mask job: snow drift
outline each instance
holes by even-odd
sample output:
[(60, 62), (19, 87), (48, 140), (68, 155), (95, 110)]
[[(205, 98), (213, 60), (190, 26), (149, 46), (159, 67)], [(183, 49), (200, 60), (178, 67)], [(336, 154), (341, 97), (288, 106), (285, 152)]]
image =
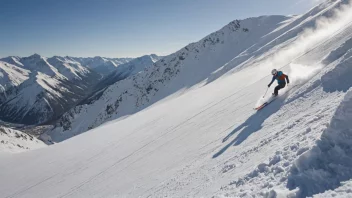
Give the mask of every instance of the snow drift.
[[(347, 92), (345, 97), (337, 109), (328, 127), (323, 133), (320, 139), (312, 149), (304, 154), (298, 159), (296, 161), (291, 169), (287, 186), (291, 189), (298, 187), (300, 188), (299, 195), (300, 197), (311, 196), (314, 194), (339, 187), (342, 181), (346, 181), (352, 179), (352, 121), (352, 90), (348, 91), (352, 86), (352, 81), (351, 77), (352, 73), (352, 44), (349, 45), (350, 49), (344, 56), (343, 60), (321, 78), (322, 85), (324, 91), (329, 92), (342, 91)], [(341, 48), (345, 48), (346, 44), (351, 42), (349, 39)], [(335, 50), (332, 54), (336, 54)]]

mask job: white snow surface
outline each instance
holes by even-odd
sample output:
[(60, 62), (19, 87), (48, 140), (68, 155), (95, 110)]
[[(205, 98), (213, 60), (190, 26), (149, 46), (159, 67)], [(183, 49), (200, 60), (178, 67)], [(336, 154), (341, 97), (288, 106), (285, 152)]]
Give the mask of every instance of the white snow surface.
[[(352, 114), (352, 26), (351, 7), (346, 0), (336, 0), (324, 3), (312, 9), (306, 14), (297, 17), (269, 16), (240, 20), (240, 28), (236, 21), (196, 43), (191, 44), (172, 55), (165, 57), (150, 68), (109, 87), (100, 99), (91, 104), (77, 107), (66, 115), (68, 130), (58, 127), (49, 134), (59, 141), (83, 132), (92, 127), (90, 131), (49, 147), (14, 155), (0, 155), (0, 192), (2, 197), (305, 197), (309, 196), (324, 197), (351, 197), (352, 163), (352, 128), (351, 124)], [(253, 110), (265, 91), (266, 85), (271, 81), (270, 71), (275, 67), (290, 75), (291, 84), (280, 92), (280, 97), (259, 112)], [(241, 29), (248, 28), (248, 32)]]
[(6, 127), (2, 126), (0, 126), (0, 155), (6, 153), (17, 153), (30, 150), (46, 147), (46, 144), (34, 137), (23, 132)]

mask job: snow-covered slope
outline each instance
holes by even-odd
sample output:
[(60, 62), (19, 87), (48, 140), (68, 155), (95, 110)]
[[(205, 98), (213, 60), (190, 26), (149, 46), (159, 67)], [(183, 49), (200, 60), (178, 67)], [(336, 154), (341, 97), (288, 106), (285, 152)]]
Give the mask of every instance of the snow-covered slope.
[(32, 136), (17, 130), (16, 130), (2, 126), (0, 126), (0, 153), (14, 153), (26, 151), (44, 147), (46, 146), (46, 144), (36, 138)]
[(82, 64), (68, 57), (63, 57), (55, 56), (51, 58), (49, 58), (47, 59), (48, 63), (56, 68), (60, 74), (64, 75), (68, 80), (82, 80), (82, 78), (86, 77), (91, 71), (87, 68), (81, 65)]
[[(165, 57), (155, 63), (153, 67), (148, 68), (145, 71), (118, 82), (106, 89), (102, 96), (92, 104), (86, 104), (78, 106), (63, 115), (59, 122), (59, 127), (50, 133), (54, 141), (61, 141), (80, 133), (93, 128), (109, 120), (134, 113), (169, 95), (185, 88), (190, 87), (200, 82), (212, 77), (212, 73), (237, 56), (242, 57), (242, 52), (258, 42), (266, 42), (259, 39), (279, 27), (280, 23), (291, 18), (282, 16), (265, 16), (256, 18), (247, 19), (240, 22), (236, 20), (223, 28), (198, 42), (189, 45), (174, 54)], [(277, 36), (277, 32), (272, 35), (267, 36), (266, 43)], [(246, 28), (252, 31), (246, 32)]]
[(111, 85), (126, 78), (149, 68), (153, 66), (155, 62), (157, 62), (160, 58), (160, 57), (154, 54), (150, 54), (152, 55), (147, 55), (140, 57), (134, 59), (129, 62), (120, 65), (108, 75), (103, 79), (95, 86), (94, 90), (91, 95), (81, 102), (80, 105), (85, 104), (90, 104), (99, 99), (107, 88)]
[(119, 65), (114, 75), (129, 76), (131, 76), (137, 73), (146, 69), (151, 66), (156, 62), (161, 59), (160, 57), (154, 54), (150, 54), (152, 55), (147, 55), (133, 59), (133, 60), (124, 64)]
[(16, 87), (18, 86), (28, 79), (29, 77), (30, 72), (29, 71), (17, 66), (13, 64), (9, 64), (0, 60), (0, 102), (6, 101), (8, 97), (9, 98), (16, 94)]
[(132, 76), (136, 74), (153, 66), (156, 61), (160, 60), (160, 57), (154, 54), (150, 54), (152, 55), (147, 55), (140, 57), (138, 57), (126, 63), (120, 65), (114, 70), (104, 79), (100, 82), (100, 87), (105, 87), (109, 85), (113, 84), (130, 76)]
[[(83, 131), (88, 127), (110, 120), (103, 125), (80, 135), (49, 147), (15, 155), (0, 156), (0, 191), (4, 197), (304, 197), (308, 196), (327, 197), (338, 195), (350, 197), (351, 171), (351, 127), (349, 122), (351, 118), (352, 64), (352, 27), (351, 6), (336, 13), (332, 10), (349, 1), (337, 0), (328, 2), (316, 7), (304, 15), (295, 17), (269, 16), (249, 19), (232, 23), (215, 33), (155, 63), (154, 67), (114, 84), (107, 89), (99, 100), (76, 108), (67, 115), (67, 130), (62, 133), (60, 127), (51, 133), (59, 141)], [(269, 71), (275, 67), (290, 75), (291, 84), (280, 92), (280, 96), (261, 111), (252, 110), (263, 95), (271, 78)]]
[[(304, 52), (309, 45), (305, 44), (294, 44), (297, 49), (289, 51), (284, 49), (287, 44), (301, 38), (297, 36), (302, 33), (304, 29), (314, 27), (316, 18), (324, 15), (329, 16), (333, 13), (331, 8), (336, 5), (332, 2), (321, 5), (311, 10), (307, 14), (297, 17), (275, 16), (266, 16), (246, 19), (241, 21), (235, 20), (220, 30), (204, 38), (198, 42), (189, 45), (175, 53), (162, 59), (154, 64), (156, 65), (141, 73), (110, 86), (94, 104), (85, 104), (76, 107), (62, 117), (57, 128), (50, 133), (54, 140), (61, 141), (68, 138), (98, 126), (107, 121), (132, 114), (176, 92), (181, 92), (194, 86), (199, 86), (210, 83), (235, 67), (238, 69), (259, 64), (269, 66), (286, 64), (288, 59), (290, 60)], [(282, 48), (282, 56), (286, 56), (286, 59), (268, 59), (267, 56), (272, 55), (273, 57), (277, 56), (276, 51)], [(311, 45), (320, 41), (324, 34), (312, 40)]]

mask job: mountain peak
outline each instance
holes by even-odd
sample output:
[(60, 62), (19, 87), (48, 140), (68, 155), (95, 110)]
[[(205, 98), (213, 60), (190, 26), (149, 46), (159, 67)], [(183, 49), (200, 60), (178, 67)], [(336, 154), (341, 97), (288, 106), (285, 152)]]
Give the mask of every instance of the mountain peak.
[(103, 57), (99, 56), (95, 56), (93, 59), (96, 61), (105, 61), (105, 59)]
[(42, 57), (42, 56), (36, 53), (32, 55), (27, 58), (37, 59), (41, 59)]

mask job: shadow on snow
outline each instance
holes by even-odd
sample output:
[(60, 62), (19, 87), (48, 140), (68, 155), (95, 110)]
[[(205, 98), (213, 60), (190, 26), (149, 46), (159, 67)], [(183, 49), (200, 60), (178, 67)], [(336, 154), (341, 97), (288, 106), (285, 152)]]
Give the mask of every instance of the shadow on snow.
[(213, 158), (216, 158), (222, 154), (231, 146), (235, 146), (240, 144), (244, 141), (252, 134), (260, 130), (262, 127), (263, 122), (273, 114), (277, 112), (284, 103), (287, 96), (287, 91), (284, 95), (280, 96), (274, 101), (267, 106), (262, 109), (263, 110), (258, 111), (251, 116), (243, 123), (239, 126), (237, 127), (223, 139), (222, 143), (226, 142), (229, 139), (235, 134), (240, 131), (240, 132), (234, 139), (215, 154), (214, 153)]

